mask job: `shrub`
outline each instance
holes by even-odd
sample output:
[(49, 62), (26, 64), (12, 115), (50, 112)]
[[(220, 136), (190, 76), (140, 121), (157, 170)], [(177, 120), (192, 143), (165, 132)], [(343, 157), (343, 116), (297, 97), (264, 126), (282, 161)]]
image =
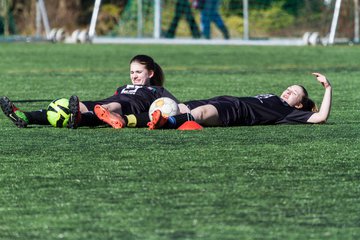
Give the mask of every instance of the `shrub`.
[(289, 27), (294, 24), (295, 20), (294, 16), (291, 15), (282, 9), (284, 2), (277, 2), (272, 4), (270, 8), (262, 10), (252, 10), (250, 13), (250, 24), (251, 34), (261, 38), (264, 35), (270, 35), (275, 32), (281, 32), (285, 28)]

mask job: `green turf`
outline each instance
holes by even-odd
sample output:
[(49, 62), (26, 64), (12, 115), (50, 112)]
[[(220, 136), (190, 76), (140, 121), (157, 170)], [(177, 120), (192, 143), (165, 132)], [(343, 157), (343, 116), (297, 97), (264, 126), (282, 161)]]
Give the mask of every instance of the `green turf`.
[(323, 72), (331, 80), (334, 92), (333, 108), (328, 123), (324, 125), (290, 125), (220, 128), (207, 128), (202, 131), (184, 132), (173, 130), (150, 131), (143, 129), (82, 128), (74, 130), (35, 126), (19, 130), (1, 113), (0, 118), (0, 239), (215, 239), (360, 239), (360, 132), (359, 128), (360, 102), (360, 70), (359, 66), (360, 50), (359, 46), (308, 47), (188, 46), (19, 44), (0, 44), (0, 95), (7, 95), (23, 110), (35, 110), (46, 107), (51, 100), (76, 94), (83, 100), (94, 100), (110, 96), (118, 86), (129, 82), (128, 63), (133, 55), (141, 53), (152, 55), (163, 68), (167, 77), (166, 87), (181, 100), (204, 98), (224, 94), (246, 96), (269, 92), (279, 94), (289, 85), (297, 83), (305, 85), (313, 99), (319, 103), (324, 90), (309, 73), (315, 71)]

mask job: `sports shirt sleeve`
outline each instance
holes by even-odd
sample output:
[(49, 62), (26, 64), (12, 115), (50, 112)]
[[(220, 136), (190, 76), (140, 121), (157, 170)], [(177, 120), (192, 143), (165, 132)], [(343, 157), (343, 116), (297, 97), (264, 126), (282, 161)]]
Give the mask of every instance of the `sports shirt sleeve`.
[(297, 110), (295, 109), (284, 118), (276, 123), (279, 124), (295, 124), (304, 123), (308, 123), (307, 121), (314, 113), (315, 112)]

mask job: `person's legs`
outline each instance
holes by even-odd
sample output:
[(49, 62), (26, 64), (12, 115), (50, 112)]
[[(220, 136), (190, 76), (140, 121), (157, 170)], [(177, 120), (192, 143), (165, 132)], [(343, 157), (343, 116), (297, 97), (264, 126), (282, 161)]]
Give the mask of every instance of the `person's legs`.
[(78, 97), (74, 95), (70, 97), (69, 102), (70, 117), (68, 123), (68, 128), (76, 129), (77, 127), (86, 126), (93, 127), (105, 124), (94, 114), (93, 110), (95, 102), (80, 102)]
[(200, 14), (201, 20), (201, 30), (203, 35), (206, 39), (210, 39), (211, 38), (210, 25), (210, 17), (209, 4), (207, 3), (206, 2), (204, 8), (201, 12), (201, 16)]
[(159, 129), (176, 129), (180, 127), (183, 124), (188, 121), (194, 121), (194, 117), (189, 113), (180, 114), (175, 116), (166, 117), (162, 116), (162, 114), (160, 110), (155, 110), (152, 114), (151, 121), (147, 124), (150, 130)]
[(28, 112), (22, 111), (15, 106), (10, 100), (10, 99), (4, 96), (5, 97), (1, 97), (0, 102), (1, 108), (4, 113), (17, 127), (22, 128), (26, 127), (31, 124), (42, 125), (50, 125), (50, 124), (47, 119), (46, 109), (40, 109), (42, 110)]
[(190, 4), (188, 1), (184, 1), (184, 10), (186, 18), (187, 21), (192, 34), (193, 38), (200, 38), (201, 36), (199, 28), (196, 22), (192, 12)]
[(176, 1), (175, 14), (170, 25), (168, 30), (165, 35), (166, 38), (174, 38), (178, 24), (179, 20), (180, 20), (181, 16), (183, 13), (182, 5), (182, 1), (180, 0)]
[(196, 122), (204, 126), (220, 126), (221, 124), (220, 120), (219, 119), (219, 115), (218, 111), (213, 105), (209, 104), (201, 106), (200, 106), (192, 110), (191, 109), (191, 114), (194, 118)]
[(82, 113), (90, 112), (89, 111), (89, 110), (87, 106), (83, 103), (82, 102), (78, 102), (79, 111)]
[(26, 116), (28, 120), (28, 124), (43, 125), (50, 125), (50, 124), (47, 118), (47, 110), (45, 109), (40, 109), (42, 110), (27, 112), (23, 112)]
[(210, 104), (205, 104), (207, 105), (202, 105), (193, 109), (190, 113), (185, 113), (170, 117), (162, 117), (160, 110), (155, 111), (152, 115), (152, 119), (148, 125), (151, 130), (155, 129), (164, 128), (176, 129), (177, 128), (187, 121), (195, 121), (199, 124), (205, 126), (223, 126), (219, 118), (219, 114), (217, 109), (214, 105)]
[(230, 37), (228, 30), (221, 17), (219, 13), (218, 12), (214, 12), (214, 13), (215, 14), (211, 15), (211, 19), (219, 29), (222, 33), (225, 39), (229, 39)]
[[(136, 113), (135, 114), (121, 115), (124, 121), (124, 126), (134, 128), (139, 128), (148, 127), (148, 123), (152, 121), (151, 120), (149, 116), (149, 114), (146, 110), (146, 112)], [(184, 104), (183, 103), (179, 103), (178, 105), (180, 110), (180, 114), (186, 113), (190, 113), (190, 109)], [(187, 117), (186, 120), (188, 120)]]
[(189, 107), (182, 103), (179, 103), (178, 105), (180, 113), (190, 113), (190, 111)]
[(214, 22), (215, 24), (219, 29), (222, 33), (225, 39), (229, 39), (229, 33), (227, 28), (222, 19), (222, 18), (219, 13), (220, 1), (218, 0), (208, 0), (208, 13), (210, 20), (209, 20), (211, 25), (211, 22)]
[(121, 115), (115, 112), (110, 111), (102, 105), (96, 105), (94, 109), (94, 111), (97, 117), (104, 122), (116, 129), (124, 128), (126, 123), (125, 122)]
[(122, 107), (120, 103), (116, 102), (110, 102), (112, 103), (102, 104), (101, 106), (111, 112), (116, 113), (121, 115), (123, 114), (122, 111)]
[(26, 127), (28, 124), (28, 120), (23, 112), (20, 111), (10, 100), (10, 99), (4, 96), (5, 97), (1, 97), (0, 102), (2, 110), (4, 113), (17, 127), (22, 128)]
[(149, 126), (147, 124), (151, 121), (148, 112), (143, 112), (141, 113), (125, 115), (124, 118), (126, 125), (126, 127), (137, 128), (141, 128)]

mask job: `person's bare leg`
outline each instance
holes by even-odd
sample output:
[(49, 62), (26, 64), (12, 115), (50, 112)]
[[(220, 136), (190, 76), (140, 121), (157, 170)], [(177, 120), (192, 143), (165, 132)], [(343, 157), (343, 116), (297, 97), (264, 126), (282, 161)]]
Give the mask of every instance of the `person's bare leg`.
[(120, 103), (115, 102), (111, 102), (111, 103), (101, 105), (102, 107), (106, 109), (110, 112), (115, 113), (122, 115), (122, 108)]
[(81, 102), (79, 102), (79, 109), (81, 113), (85, 113), (89, 111), (87, 107)]
[(190, 113), (190, 109), (184, 104), (183, 103), (179, 103), (178, 106), (181, 114), (186, 113)]
[(219, 119), (219, 115), (217, 110), (213, 105), (209, 104), (201, 106), (200, 106), (192, 110), (191, 109), (191, 113), (195, 119), (196, 122), (204, 126), (219, 126), (222, 124), (221, 123)]

